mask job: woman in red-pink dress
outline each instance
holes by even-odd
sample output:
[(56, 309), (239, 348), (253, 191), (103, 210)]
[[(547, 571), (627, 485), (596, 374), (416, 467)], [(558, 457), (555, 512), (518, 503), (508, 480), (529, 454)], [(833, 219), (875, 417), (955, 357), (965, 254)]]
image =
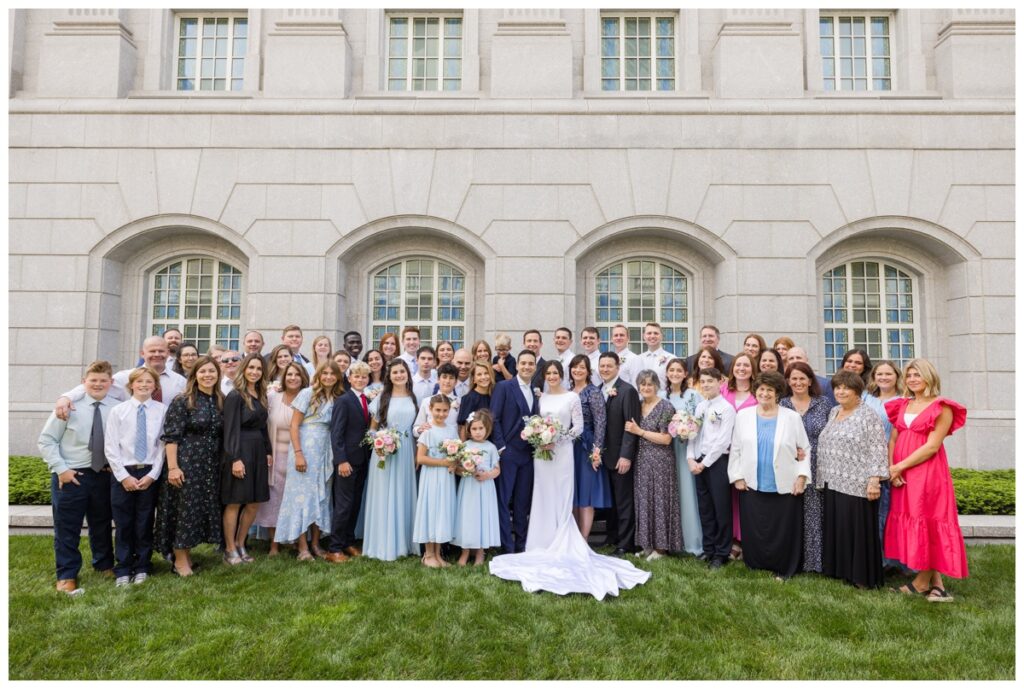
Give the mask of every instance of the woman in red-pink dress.
[(925, 359), (915, 359), (905, 366), (904, 375), (906, 388), (913, 397), (892, 399), (885, 406), (893, 428), (889, 446), (890, 461), (891, 501), (884, 537), (885, 557), (898, 560), (918, 573), (915, 578), (899, 589), (900, 593), (926, 595), (930, 602), (949, 602), (953, 597), (945, 590), (941, 575), (963, 579), (968, 573), (965, 545), (959, 525), (953, 485), (943, 443), (944, 438), (963, 426), (966, 419), (966, 409), (956, 402), (940, 396), (939, 376), (933, 365)]

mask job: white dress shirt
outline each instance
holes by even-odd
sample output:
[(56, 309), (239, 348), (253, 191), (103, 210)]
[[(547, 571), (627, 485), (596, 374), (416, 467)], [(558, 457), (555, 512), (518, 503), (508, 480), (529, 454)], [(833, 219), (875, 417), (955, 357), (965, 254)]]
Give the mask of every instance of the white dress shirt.
[(415, 354), (410, 354), (404, 351), (397, 356), (407, 363), (412, 374), (416, 374), (418, 371), (418, 366)]
[(464, 381), (457, 381), (454, 390), (454, 394), (459, 398), (463, 397), (470, 391), (471, 387), (471, 383), (469, 377)]
[(155, 481), (159, 478), (163, 466), (164, 450), (164, 443), (161, 439), (164, 417), (168, 407), (153, 400), (145, 402), (147, 449), (147, 457), (142, 461), (135, 457), (136, 430), (138, 410), (143, 403), (132, 398), (117, 405), (109, 413), (104, 430), (104, 450), (111, 470), (116, 480), (121, 481), (130, 476), (125, 467), (145, 464), (151, 467), (147, 475)]
[(615, 388), (617, 382), (621, 376), (617, 376), (607, 383), (601, 383), (601, 391), (604, 398), (605, 402), (607, 402), (609, 398), (609, 391)]
[(627, 347), (621, 351), (616, 352), (619, 356), (620, 361), (619, 378), (635, 386), (635, 379), (636, 371), (633, 369), (639, 356)]
[(222, 393), (225, 397), (232, 391), (234, 390), (233, 380), (225, 376), (221, 378), (220, 382), (220, 386)]
[(653, 351), (646, 351), (636, 357), (636, 363), (633, 364), (633, 377), (635, 386), (635, 378), (642, 370), (654, 370), (658, 375), (660, 381), (659, 390), (665, 388), (667, 383), (666, 372), (668, 361), (672, 359), (673, 355), (662, 347)]
[(565, 380), (569, 378), (569, 367), (571, 360), (575, 357), (575, 353), (570, 349), (568, 349), (557, 357), (563, 367)]
[[(161, 397), (161, 404), (166, 408), (173, 399), (184, 390), (187, 379), (166, 367), (160, 375)], [(107, 395), (118, 401), (125, 401), (133, 397), (127, 390), (127, 384), (129, 376), (136, 368), (119, 371), (113, 375), (113, 383)], [(80, 384), (68, 392), (62, 393), (61, 397), (67, 397), (75, 404), (86, 396), (84, 385)]]
[(534, 395), (529, 382), (523, 382), (522, 377), (516, 376), (521, 392), (525, 400), (528, 409), (532, 409), (533, 405)]
[(417, 400), (421, 400), (428, 399), (433, 393), (435, 385), (437, 381), (436, 372), (432, 370), (429, 377), (424, 380), (417, 371), (412, 377), (413, 394)]
[(702, 465), (709, 467), (730, 450), (736, 413), (731, 404), (723, 396), (719, 395), (710, 400), (704, 399), (697, 405), (695, 416), (702, 421), (695, 440), (687, 443), (687, 459), (695, 459), (704, 454)]
[(602, 381), (599, 374), (598, 368), (599, 364), (599, 360), (601, 353), (600, 349), (596, 349), (594, 352), (588, 355), (591, 367), (591, 382), (596, 386), (602, 385)]

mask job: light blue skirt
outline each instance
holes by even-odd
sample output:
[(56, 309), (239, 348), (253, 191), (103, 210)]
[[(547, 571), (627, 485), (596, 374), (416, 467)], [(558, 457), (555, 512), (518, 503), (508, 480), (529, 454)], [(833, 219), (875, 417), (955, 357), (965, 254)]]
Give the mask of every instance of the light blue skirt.
[(383, 469), (377, 468), (377, 456), (371, 457), (368, 471), (364, 520), (363, 553), (366, 557), (389, 561), (418, 552), (418, 547), (412, 537), (417, 490), (411, 443), (404, 443), (395, 457), (388, 459)]
[(421, 466), (419, 493), (417, 498), (413, 534), (413, 540), (417, 543), (448, 543), (454, 536), (456, 500), (455, 481), (454, 476), (445, 467)]
[(676, 458), (683, 545), (685, 551), (696, 556), (702, 555), (703, 550), (702, 531), (695, 486), (695, 477), (690, 473), (686, 458), (687, 442), (676, 439), (673, 442)]
[(455, 535), (451, 542), (455, 545), (468, 549), (474, 549), (500, 546), (500, 533), (495, 480), (478, 481), (475, 477), (465, 477), (459, 482), (455, 527)]

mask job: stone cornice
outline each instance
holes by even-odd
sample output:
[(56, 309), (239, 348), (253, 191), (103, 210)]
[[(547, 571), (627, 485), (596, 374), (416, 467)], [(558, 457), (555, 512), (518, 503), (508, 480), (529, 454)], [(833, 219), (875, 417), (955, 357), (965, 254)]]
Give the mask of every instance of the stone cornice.
[(498, 21), (495, 35), (500, 36), (569, 36), (565, 20), (560, 15), (560, 11), (556, 9), (506, 9), (501, 20)]
[(51, 36), (115, 36), (123, 39), (134, 47), (133, 33), (123, 24), (125, 10), (101, 9), (73, 9), (67, 11), (59, 18), (52, 22), (53, 28), (44, 35)]

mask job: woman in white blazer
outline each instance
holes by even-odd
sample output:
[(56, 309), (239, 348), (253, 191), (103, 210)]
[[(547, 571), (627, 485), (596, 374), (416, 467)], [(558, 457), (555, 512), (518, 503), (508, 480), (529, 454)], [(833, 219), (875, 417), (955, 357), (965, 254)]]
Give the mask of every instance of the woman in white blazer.
[(780, 373), (769, 371), (758, 375), (752, 383), (758, 405), (737, 412), (728, 465), (729, 480), (740, 493), (739, 509), (744, 548), (743, 559), (749, 568), (770, 570), (784, 580), (799, 571), (802, 555), (803, 529), (803, 502), (800, 496), (812, 478), (809, 462), (810, 445), (800, 414), (778, 405), (786, 390), (785, 380)]

